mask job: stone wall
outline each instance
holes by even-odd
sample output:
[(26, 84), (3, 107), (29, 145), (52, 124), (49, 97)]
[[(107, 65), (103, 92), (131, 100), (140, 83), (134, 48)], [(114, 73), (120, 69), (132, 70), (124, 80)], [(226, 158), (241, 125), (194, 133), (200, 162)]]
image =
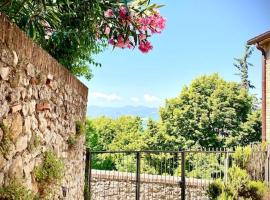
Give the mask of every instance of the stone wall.
[[(134, 173), (130, 173), (120, 172), (92, 170), (91, 187), (91, 196), (93, 200), (134, 200), (136, 192), (136, 183), (135, 179), (136, 175)], [(179, 183), (181, 177), (163, 176), (155, 175), (141, 174), (140, 195), (140, 199), (145, 200), (149, 199), (154, 200), (173, 200), (180, 199), (181, 195), (181, 189)], [(201, 180), (195, 179), (187, 179), (186, 198), (188, 200), (208, 200), (206, 193), (207, 185), (208, 187), (209, 182)]]
[[(84, 123), (86, 112), (88, 89), (53, 58), (38, 46), (4, 16), (0, 12), (0, 126), (0, 186), (8, 185), (10, 181), (15, 179), (37, 194), (39, 190), (39, 185), (36, 180), (34, 170), (43, 163), (44, 153), (51, 150), (64, 163), (63, 178), (58, 182), (51, 181), (50, 185), (53, 189), (52, 196), (48, 199), (67, 199), (76, 200), (83, 199), (84, 175), (84, 135), (76, 135), (76, 122)], [(68, 140), (71, 136), (76, 139), (76, 143), (72, 148), (68, 144)]]

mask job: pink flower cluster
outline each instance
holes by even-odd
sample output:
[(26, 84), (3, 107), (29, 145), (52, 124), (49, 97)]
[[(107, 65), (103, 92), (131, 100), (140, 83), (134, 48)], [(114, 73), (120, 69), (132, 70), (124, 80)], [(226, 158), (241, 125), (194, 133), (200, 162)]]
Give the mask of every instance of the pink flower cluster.
[[(147, 53), (151, 50), (154, 48), (148, 40), (148, 38), (152, 35), (149, 35), (149, 31), (153, 34), (160, 33), (165, 29), (166, 21), (166, 19), (160, 15), (157, 11), (155, 11), (151, 14), (147, 16), (137, 16), (133, 13), (130, 13), (126, 7), (124, 6), (120, 6), (118, 10), (118, 14), (113, 11), (115, 10), (109, 9), (103, 13), (106, 18), (113, 18), (118, 19), (120, 23), (124, 26), (128, 25), (133, 28), (136, 27), (136, 37), (138, 37), (139, 45), (139, 50), (143, 53)], [(132, 48), (136, 46), (130, 36), (125, 39), (126, 38), (122, 35), (124, 34), (120, 34), (116, 37), (109, 38), (109, 44), (110, 44), (116, 47), (123, 48)], [(107, 26), (104, 31), (104, 34), (108, 36), (111, 32), (111, 28)]]

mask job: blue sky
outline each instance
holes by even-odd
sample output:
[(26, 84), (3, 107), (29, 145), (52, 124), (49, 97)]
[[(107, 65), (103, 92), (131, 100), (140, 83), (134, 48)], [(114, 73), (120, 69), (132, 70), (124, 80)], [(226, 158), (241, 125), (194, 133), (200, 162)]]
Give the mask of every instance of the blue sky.
[[(89, 87), (89, 102), (88, 106), (95, 105), (110, 107), (118, 107), (128, 105), (142, 105), (152, 107), (157, 107), (164, 104), (166, 98), (176, 97), (180, 92), (183, 86), (190, 83), (195, 77), (204, 74), (218, 73), (227, 80), (239, 81), (238, 77), (234, 75), (237, 72), (233, 66), (233, 58), (241, 56), (246, 41), (251, 38), (270, 29), (270, 0), (264, 0), (159, 0), (153, 1), (152, 2), (167, 5), (161, 9), (161, 14), (167, 18), (167, 26), (164, 32), (160, 35), (156, 35), (151, 39), (154, 49), (149, 54), (142, 54), (137, 49), (133, 50), (126, 50), (109, 48), (102, 53), (96, 56), (96, 60), (102, 64), (102, 68), (93, 68), (94, 78), (90, 81), (82, 80)], [(249, 61), (255, 65), (250, 71), (250, 78), (252, 82), (257, 88), (251, 92), (260, 95), (261, 87), (261, 56), (260, 52), (256, 50)]]

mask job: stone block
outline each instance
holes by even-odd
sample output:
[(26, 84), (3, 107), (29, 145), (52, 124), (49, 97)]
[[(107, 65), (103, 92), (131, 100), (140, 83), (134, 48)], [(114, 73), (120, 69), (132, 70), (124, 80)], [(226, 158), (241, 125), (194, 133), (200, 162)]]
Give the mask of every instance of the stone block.
[(22, 110), (22, 105), (21, 104), (17, 104), (12, 106), (11, 107), (10, 111), (11, 109), (11, 113), (15, 113), (21, 110)]
[(13, 161), (10, 167), (9, 172), (9, 177), (13, 179), (13, 178), (16, 179), (21, 180), (23, 177), (23, 163), (22, 158), (21, 156), (17, 156)]
[(9, 80), (10, 68), (8, 67), (1, 67), (0, 65), (0, 77), (3, 78), (1, 79), (6, 81)]
[(28, 136), (26, 135), (19, 137), (16, 142), (15, 149), (16, 147), (16, 152), (21, 152), (27, 148), (28, 142)]

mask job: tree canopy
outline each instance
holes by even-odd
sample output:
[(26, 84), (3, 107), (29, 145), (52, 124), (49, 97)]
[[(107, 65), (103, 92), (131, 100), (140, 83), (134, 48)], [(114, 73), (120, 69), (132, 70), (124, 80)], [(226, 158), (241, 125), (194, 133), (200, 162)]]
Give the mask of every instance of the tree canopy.
[(153, 48), (148, 39), (150, 38), (152, 34), (159, 33), (165, 28), (165, 20), (158, 12), (159, 5), (151, 4), (149, 0), (138, 0), (134, 1), (122, 0), (94, 0), (90, 1), (80, 0), (27, 0), (23, 1), (19, 0), (5, 0), (0, 2), (0, 12), (4, 13), (23, 30), (62, 64), (77, 76), (83, 76), (90, 80), (92, 75), (89, 65), (101, 66), (93, 59), (93, 55), (99, 53), (109, 44), (121, 48), (134, 48), (138, 45), (139, 49), (144, 53), (146, 53)]

